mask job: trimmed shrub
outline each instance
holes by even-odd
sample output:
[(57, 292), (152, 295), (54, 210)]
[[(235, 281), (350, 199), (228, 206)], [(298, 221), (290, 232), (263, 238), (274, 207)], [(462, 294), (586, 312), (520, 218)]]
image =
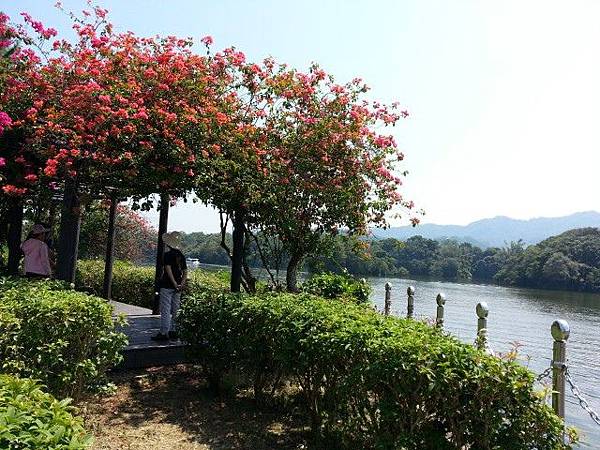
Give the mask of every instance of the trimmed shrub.
[(368, 304), (372, 290), (370, 284), (363, 279), (359, 280), (346, 272), (341, 274), (329, 273), (325, 273), (315, 274), (303, 284), (303, 290), (309, 293), (328, 299), (347, 299), (359, 304)]
[(57, 397), (77, 397), (85, 390), (99, 387), (105, 383), (105, 371), (121, 361), (120, 351), (126, 343), (126, 336), (116, 331), (112, 315), (112, 308), (105, 300), (72, 290), (60, 290), (61, 283), (29, 280), (2, 279), (0, 285), (0, 371), (40, 380)]
[(311, 418), (313, 429), (329, 448), (424, 448), (447, 449), (473, 448), (484, 449), (562, 449), (571, 447), (562, 443), (563, 424), (534, 390), (534, 375), (523, 367), (488, 355), (422, 322), (383, 316), (360, 306), (323, 299), (308, 295), (266, 295), (258, 297), (205, 293), (190, 297), (182, 307), (180, 318), (181, 334), (191, 345), (191, 356), (202, 364), (213, 383), (217, 382), (232, 368), (246, 372), (253, 378), (256, 395), (268, 395), (279, 378), (293, 380), (301, 389), (303, 402)]
[[(152, 308), (154, 300), (154, 268), (147, 266), (138, 266), (126, 261), (116, 261), (113, 268), (112, 292), (112, 299), (116, 301), (148, 308)], [(104, 262), (99, 260), (83, 260), (77, 262), (76, 283), (76, 288), (90, 293), (97, 296), (102, 296), (104, 273)]]
[(200, 269), (193, 269), (188, 274), (189, 282), (188, 280), (187, 292), (189, 293), (201, 291), (215, 291), (228, 292), (230, 289), (230, 274), (227, 270), (211, 271)]
[(91, 436), (86, 433), (81, 419), (74, 416), (74, 409), (69, 404), (69, 400), (58, 401), (51, 394), (45, 393), (37, 382), (29, 379), (21, 379), (5, 374), (0, 374), (0, 449), (39, 449), (56, 450), (61, 449), (78, 450), (88, 448), (92, 440)]
[[(120, 302), (152, 309), (154, 300), (154, 281), (155, 271), (154, 267), (140, 266), (124, 261), (116, 261), (113, 269), (112, 300)], [(77, 289), (86, 291), (98, 296), (102, 295), (104, 271), (104, 262), (99, 260), (84, 260), (78, 262), (77, 268), (76, 285)], [(229, 286), (226, 272), (210, 272), (199, 269), (195, 269), (188, 272), (189, 281), (187, 291), (207, 288), (224, 290), (228, 290)]]

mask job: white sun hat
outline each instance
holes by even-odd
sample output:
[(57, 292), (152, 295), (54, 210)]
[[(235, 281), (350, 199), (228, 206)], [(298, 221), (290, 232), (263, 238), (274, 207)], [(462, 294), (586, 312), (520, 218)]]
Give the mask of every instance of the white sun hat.
[(169, 232), (163, 233), (162, 238), (163, 243), (170, 247), (171, 248), (179, 250), (181, 249), (181, 233), (175, 231), (173, 232)]

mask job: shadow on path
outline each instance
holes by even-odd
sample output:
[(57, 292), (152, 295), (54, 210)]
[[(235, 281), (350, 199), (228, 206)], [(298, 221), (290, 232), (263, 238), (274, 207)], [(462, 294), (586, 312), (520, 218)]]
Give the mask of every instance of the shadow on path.
[(86, 422), (95, 435), (97, 449), (192, 449), (292, 449), (307, 448), (308, 432), (303, 417), (288, 410), (257, 408), (253, 400), (243, 396), (220, 398), (213, 396), (192, 365), (179, 365), (171, 367), (145, 369), (117, 373), (112, 376), (118, 388), (116, 395), (86, 402)]

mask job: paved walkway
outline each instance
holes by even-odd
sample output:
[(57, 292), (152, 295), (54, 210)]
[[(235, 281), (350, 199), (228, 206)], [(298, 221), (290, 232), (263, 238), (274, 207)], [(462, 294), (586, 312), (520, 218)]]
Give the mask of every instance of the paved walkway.
[(129, 343), (123, 352), (125, 360), (123, 364), (123, 368), (145, 367), (178, 363), (184, 360), (183, 349), (186, 345), (179, 341), (156, 342), (151, 340), (151, 337), (159, 332), (160, 324), (160, 315), (153, 315), (150, 309), (118, 302), (112, 301), (110, 302), (114, 307), (114, 315), (125, 314), (128, 324), (121, 331), (125, 333), (129, 339)]

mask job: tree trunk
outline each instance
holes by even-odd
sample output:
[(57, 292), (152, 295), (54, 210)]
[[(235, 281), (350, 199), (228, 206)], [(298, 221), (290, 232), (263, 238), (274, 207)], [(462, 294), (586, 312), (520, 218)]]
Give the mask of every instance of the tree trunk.
[(245, 214), (238, 210), (233, 214), (233, 232), (232, 236), (233, 244), (232, 250), (231, 287), (231, 292), (238, 293), (240, 292), (243, 270), (244, 248), (245, 226)]
[(298, 292), (297, 281), (297, 273), (303, 259), (303, 254), (292, 254), (287, 267), (286, 278), (287, 292)]
[(160, 312), (159, 304), (160, 294), (160, 282), (163, 272), (163, 263), (164, 247), (162, 239), (162, 235), (167, 232), (168, 224), (168, 218), (170, 202), (170, 195), (166, 194), (161, 194), (160, 207), (159, 224), (157, 244), (156, 262), (155, 271), (155, 295), (153, 305), (153, 314), (159, 314)]
[(114, 259), (114, 253), (116, 230), (116, 225), (115, 227), (117, 207), (119, 202), (117, 195), (114, 192), (111, 196), (111, 202), (109, 212), (108, 230), (106, 247), (105, 264), (103, 286), (103, 297), (109, 301), (111, 298), (112, 283)]
[(250, 252), (250, 247), (252, 243), (251, 236), (249, 232), (246, 227), (244, 235), (244, 248), (242, 260), (243, 272), (243, 276), (245, 283), (246, 289), (248, 293), (256, 293), (256, 285), (258, 280), (252, 273), (251, 269), (247, 261), (247, 257)]
[(21, 257), (21, 251), (20, 247), (22, 234), (23, 218), (23, 204), (21, 199), (17, 197), (9, 199), (8, 220), (7, 242), (9, 251), (7, 267), (9, 275), (18, 275), (19, 268), (19, 264)]
[(63, 199), (59, 237), (57, 248), (57, 262), (56, 277), (67, 282), (74, 283), (76, 270), (81, 219), (80, 203), (77, 190), (77, 185), (75, 180), (66, 180)]

